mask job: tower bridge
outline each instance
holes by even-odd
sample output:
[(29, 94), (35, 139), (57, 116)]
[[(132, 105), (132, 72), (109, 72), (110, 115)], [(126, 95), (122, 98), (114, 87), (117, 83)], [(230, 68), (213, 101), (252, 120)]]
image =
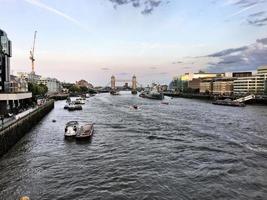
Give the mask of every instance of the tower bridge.
[(112, 91), (116, 91), (117, 90), (116, 85), (117, 82), (122, 82), (126, 83), (130, 82), (132, 83), (131, 86), (131, 90), (132, 94), (137, 94), (137, 80), (135, 75), (134, 74), (131, 80), (123, 79), (116, 79), (114, 75), (112, 75), (111, 78), (111, 87)]

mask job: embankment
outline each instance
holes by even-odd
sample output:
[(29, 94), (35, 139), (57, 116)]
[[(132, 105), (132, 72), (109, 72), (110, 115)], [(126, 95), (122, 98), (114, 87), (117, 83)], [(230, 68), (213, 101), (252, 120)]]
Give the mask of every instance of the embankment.
[(47, 114), (54, 108), (54, 100), (51, 100), (41, 106), (37, 109), (23, 117), (15, 121), (8, 126), (4, 128), (0, 131), (0, 157), (3, 155), (13, 146), (35, 125)]

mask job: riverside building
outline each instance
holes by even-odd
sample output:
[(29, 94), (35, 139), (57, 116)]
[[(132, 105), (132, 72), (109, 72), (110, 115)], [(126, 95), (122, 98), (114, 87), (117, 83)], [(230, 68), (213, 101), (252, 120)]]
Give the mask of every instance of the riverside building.
[(260, 95), (267, 95), (267, 64), (266, 66), (262, 66), (257, 69), (257, 73), (255, 75), (248, 77), (240, 77), (236, 80), (234, 80), (233, 88), (234, 92), (235, 95), (239, 96), (243, 96), (251, 94)]
[(32, 94), (28, 92), (26, 83), (14, 77), (11, 80), (10, 69), (10, 58), (12, 55), (12, 44), (10, 40), (8, 39), (7, 35), (4, 31), (0, 29), (0, 115), (4, 115), (10, 112), (14, 112), (24, 105), (28, 103), (28, 102), (32, 96)]
[(47, 78), (44, 77), (40, 78), (37, 82), (38, 84), (42, 84), (47, 86), (48, 90), (48, 94), (57, 93), (61, 92), (62, 90), (62, 86), (60, 82), (60, 81), (55, 78)]

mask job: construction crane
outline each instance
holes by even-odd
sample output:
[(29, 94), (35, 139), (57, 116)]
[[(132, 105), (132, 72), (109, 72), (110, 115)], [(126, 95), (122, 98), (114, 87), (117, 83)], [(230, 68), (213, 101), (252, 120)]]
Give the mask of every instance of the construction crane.
[(35, 70), (34, 66), (35, 56), (34, 58), (35, 44), (37, 31), (35, 31), (34, 34), (33, 46), (31, 50), (30, 51), (30, 59), (32, 63), (32, 73), (36, 73), (35, 72), (34, 70)]

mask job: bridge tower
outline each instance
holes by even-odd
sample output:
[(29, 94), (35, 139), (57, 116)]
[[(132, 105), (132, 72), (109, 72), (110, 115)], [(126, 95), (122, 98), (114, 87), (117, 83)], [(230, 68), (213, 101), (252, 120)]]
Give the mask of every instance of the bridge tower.
[(137, 76), (133, 75), (132, 80), (132, 94), (137, 94), (137, 84), (136, 77)]
[(113, 74), (111, 77), (111, 88), (114, 92), (116, 88), (115, 84), (116, 82), (115, 77)]

